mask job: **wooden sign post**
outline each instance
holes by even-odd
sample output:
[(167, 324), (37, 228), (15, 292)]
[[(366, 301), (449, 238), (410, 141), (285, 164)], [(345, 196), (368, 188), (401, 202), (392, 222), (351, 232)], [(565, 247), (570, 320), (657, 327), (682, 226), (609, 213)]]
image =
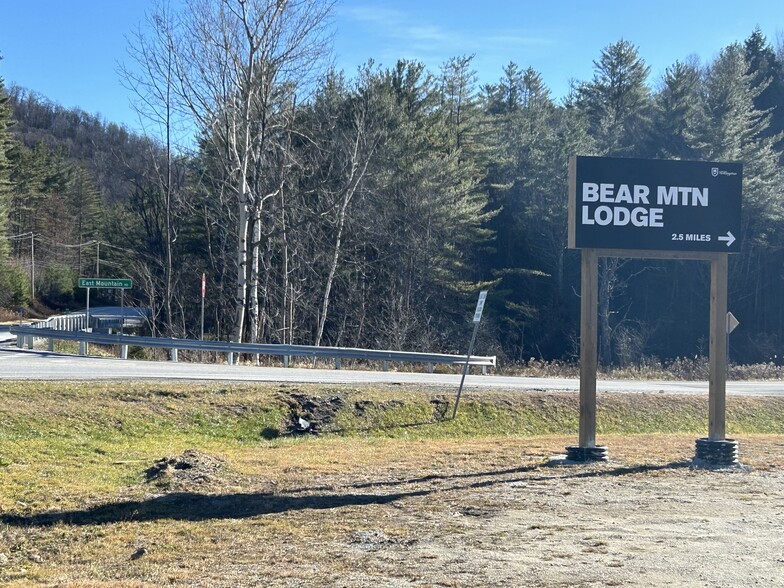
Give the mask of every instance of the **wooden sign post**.
[(595, 249), (584, 249), (582, 253), (581, 268), (581, 316), (580, 339), (580, 413), (579, 446), (583, 448), (595, 448), (596, 434), (596, 376), (598, 360), (598, 338), (597, 327), (598, 305), (598, 257)]
[(726, 327), (728, 279), (728, 254), (719, 254), (718, 258), (711, 260), (710, 317), (709, 354), (709, 439), (713, 441), (725, 441), (726, 405), (727, 347), (727, 331)]

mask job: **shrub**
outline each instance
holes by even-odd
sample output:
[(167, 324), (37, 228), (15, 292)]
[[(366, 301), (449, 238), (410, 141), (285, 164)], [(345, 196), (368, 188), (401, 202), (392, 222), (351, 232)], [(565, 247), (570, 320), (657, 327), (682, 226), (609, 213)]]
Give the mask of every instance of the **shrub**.
[(0, 306), (16, 309), (17, 307), (28, 304), (31, 300), (29, 278), (27, 274), (22, 268), (9, 264), (6, 260), (0, 263)]
[(77, 275), (71, 268), (55, 265), (46, 269), (40, 285), (40, 294), (42, 299), (48, 304), (55, 306), (69, 305), (73, 302), (77, 279)]

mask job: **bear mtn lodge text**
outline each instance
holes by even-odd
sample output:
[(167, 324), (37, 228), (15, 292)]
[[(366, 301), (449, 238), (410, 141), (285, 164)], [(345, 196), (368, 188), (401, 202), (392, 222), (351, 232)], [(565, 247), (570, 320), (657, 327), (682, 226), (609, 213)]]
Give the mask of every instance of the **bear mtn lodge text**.
[[(616, 188), (616, 184), (587, 182), (582, 184), (582, 206), (581, 219), (583, 225), (618, 226), (632, 225), (638, 227), (664, 227), (664, 207), (678, 206), (707, 207), (709, 203), (709, 188), (681, 186), (656, 186), (655, 207), (650, 204), (651, 191), (650, 186), (621, 184)], [(593, 207), (584, 203), (600, 203), (600, 206)]]

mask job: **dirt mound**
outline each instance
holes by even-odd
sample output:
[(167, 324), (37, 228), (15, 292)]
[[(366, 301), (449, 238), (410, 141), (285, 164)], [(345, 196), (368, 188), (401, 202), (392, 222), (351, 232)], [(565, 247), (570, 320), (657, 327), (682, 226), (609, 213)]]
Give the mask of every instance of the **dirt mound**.
[(310, 433), (315, 434), (325, 431), (335, 419), (338, 412), (345, 404), (344, 399), (339, 396), (334, 396), (327, 398), (296, 392), (288, 394), (284, 399), (290, 410), (290, 418), (287, 432), (291, 434), (299, 434)]
[(146, 482), (154, 484), (162, 488), (173, 490), (181, 490), (210, 483), (214, 480), (216, 476), (226, 465), (224, 460), (189, 448), (178, 457), (165, 457), (155, 462), (153, 466), (145, 471)]

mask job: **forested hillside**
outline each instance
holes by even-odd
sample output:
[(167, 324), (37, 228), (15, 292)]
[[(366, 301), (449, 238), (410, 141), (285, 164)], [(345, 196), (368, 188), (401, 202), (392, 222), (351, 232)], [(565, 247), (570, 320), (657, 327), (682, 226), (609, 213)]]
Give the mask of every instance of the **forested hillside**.
[[(513, 361), (575, 357), (579, 303), (579, 254), (566, 248), (567, 161), (571, 154), (743, 162), (744, 166), (743, 250), (730, 259), (730, 308), (743, 326), (731, 337), (731, 356), (734, 361), (779, 361), (784, 348), (784, 204), (782, 164), (784, 121), (784, 55), (757, 30), (704, 64), (693, 58), (672, 64), (661, 79), (655, 79), (632, 41), (611, 41), (596, 59), (593, 78), (574, 82), (570, 95), (555, 99), (539, 73), (511, 61), (494, 84), (479, 86), (470, 55), (454, 57), (435, 72), (408, 60), (385, 68), (370, 62), (353, 72), (325, 71), (322, 30), (326, 9), (313, 0), (269, 13), (259, 0), (257, 12), (158, 13), (132, 44), (128, 82), (154, 132), (144, 137), (83, 112), (65, 109), (27, 89), (0, 87), (0, 231), (0, 305), (13, 309), (37, 299), (54, 308), (78, 306), (77, 276), (132, 277), (132, 303), (152, 308), (155, 335), (198, 336), (201, 274), (207, 277), (206, 334), (216, 339), (449, 351), (463, 350), (478, 289), (490, 290), (477, 350)], [(606, 260), (600, 265), (600, 350), (602, 363), (623, 364), (707, 353), (709, 264), (703, 262)]]

